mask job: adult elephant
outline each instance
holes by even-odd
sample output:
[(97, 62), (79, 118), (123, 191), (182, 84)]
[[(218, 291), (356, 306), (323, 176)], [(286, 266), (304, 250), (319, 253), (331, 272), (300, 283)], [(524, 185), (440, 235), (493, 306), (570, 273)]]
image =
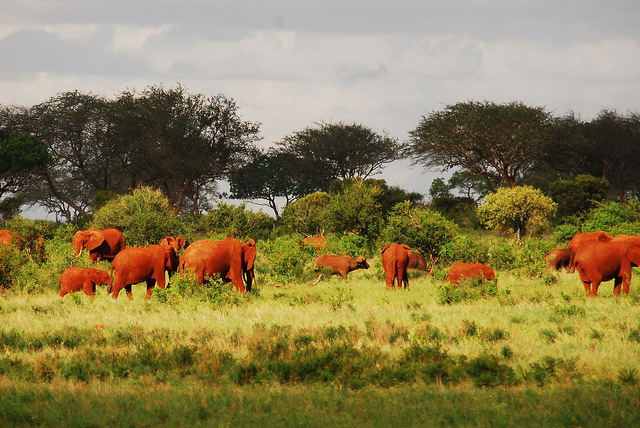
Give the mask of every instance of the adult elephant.
[(111, 286), (111, 278), (108, 272), (94, 268), (68, 267), (61, 275), (59, 279), (60, 298), (69, 293), (82, 290), (86, 294), (89, 296), (94, 297), (97, 285), (104, 285)]
[[(198, 282), (203, 283), (214, 274), (220, 274), (223, 281), (233, 283), (239, 292), (251, 291), (252, 286), (255, 282), (254, 265), (256, 254), (256, 241), (251, 238), (245, 243), (232, 238), (228, 238), (221, 240), (202, 240), (194, 242), (186, 249), (181, 258), (180, 265), (180, 273), (189, 271), (194, 273)], [(243, 276), (247, 286), (243, 284)]]
[(107, 260), (112, 261), (120, 251), (125, 249), (125, 239), (121, 232), (114, 228), (101, 229), (93, 228), (89, 228), (91, 229), (78, 231), (74, 236), (72, 241), (75, 249), (75, 257), (79, 257), (85, 248), (89, 251), (89, 258), (92, 263), (102, 260)]
[(575, 265), (586, 292), (587, 296), (596, 297), (601, 282), (614, 280), (613, 294), (617, 296), (621, 290), (623, 294), (628, 294), (632, 273), (631, 267), (640, 265), (640, 237), (631, 237), (626, 239), (608, 242), (598, 241), (587, 243), (580, 248), (574, 258)]
[(409, 286), (407, 271), (408, 263), (409, 265), (410, 254), (412, 254), (411, 248), (407, 245), (401, 245), (393, 242), (392, 244), (384, 246), (382, 250), (382, 263), (385, 273), (387, 289), (394, 289), (396, 282), (398, 288), (402, 288), (403, 284), (406, 290)]
[(575, 253), (567, 248), (565, 249), (554, 249), (547, 252), (544, 257), (549, 267), (553, 270), (559, 271), (564, 268), (567, 273), (575, 273), (575, 268), (574, 259)]
[(145, 299), (149, 299), (156, 284), (161, 288), (165, 289), (165, 270), (171, 275), (178, 269), (179, 263), (178, 252), (185, 244), (183, 237), (166, 237), (157, 245), (152, 245), (145, 247), (130, 247), (123, 250), (114, 257), (111, 267), (112, 285), (109, 290), (112, 294), (112, 299), (116, 300), (120, 291), (124, 287), (129, 300), (133, 300), (131, 286), (137, 283), (146, 282), (147, 288)]
[(577, 253), (580, 247), (587, 243), (596, 241), (605, 242), (609, 242), (613, 240), (612, 236), (602, 231), (596, 231), (598, 232), (586, 233), (579, 233), (574, 236), (571, 240), (568, 245), (568, 249), (576, 253)]
[(492, 268), (481, 263), (466, 263), (458, 262), (451, 267), (443, 280), (449, 279), (450, 284), (456, 284), (465, 279), (470, 279), (478, 277), (492, 281), (496, 279), (495, 273)]

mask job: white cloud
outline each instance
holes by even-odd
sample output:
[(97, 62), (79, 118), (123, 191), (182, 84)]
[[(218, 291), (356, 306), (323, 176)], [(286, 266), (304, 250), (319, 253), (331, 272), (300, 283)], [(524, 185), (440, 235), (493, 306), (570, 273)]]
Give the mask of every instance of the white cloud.
[(143, 48), (149, 39), (162, 34), (173, 27), (173, 25), (165, 25), (157, 27), (144, 27), (122, 26), (118, 25), (114, 27), (114, 33), (112, 43), (109, 48), (110, 51), (119, 53), (120, 52), (126, 52), (137, 51)]

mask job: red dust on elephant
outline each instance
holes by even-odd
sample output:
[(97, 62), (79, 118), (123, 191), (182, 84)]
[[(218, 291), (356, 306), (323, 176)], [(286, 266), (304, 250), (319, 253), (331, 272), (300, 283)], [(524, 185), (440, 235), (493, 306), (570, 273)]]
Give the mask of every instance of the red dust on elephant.
[(104, 285), (111, 286), (111, 279), (109, 273), (103, 270), (92, 268), (68, 267), (61, 275), (59, 279), (60, 293), (60, 297), (73, 292), (82, 290), (86, 295), (94, 297), (97, 285)]
[(403, 284), (405, 289), (409, 287), (408, 280), (407, 270), (410, 259), (411, 249), (408, 245), (401, 245), (393, 242), (392, 244), (384, 246), (382, 250), (382, 263), (385, 273), (387, 289), (393, 289), (396, 282), (398, 288), (402, 288)]
[(466, 263), (458, 262), (451, 267), (444, 279), (449, 279), (450, 284), (458, 284), (461, 280), (470, 279), (478, 277), (493, 281), (496, 277), (492, 268), (481, 263)]
[[(244, 243), (232, 238), (227, 238), (219, 241), (209, 240), (202, 240), (194, 242), (186, 249), (181, 258), (180, 265), (180, 273), (189, 271), (194, 273), (198, 282), (203, 283), (215, 274), (219, 274), (224, 282), (232, 282), (239, 292), (251, 291), (252, 285), (255, 281), (254, 266), (256, 254), (256, 243), (253, 238)], [(247, 285), (246, 290), (243, 282), (243, 275)]]

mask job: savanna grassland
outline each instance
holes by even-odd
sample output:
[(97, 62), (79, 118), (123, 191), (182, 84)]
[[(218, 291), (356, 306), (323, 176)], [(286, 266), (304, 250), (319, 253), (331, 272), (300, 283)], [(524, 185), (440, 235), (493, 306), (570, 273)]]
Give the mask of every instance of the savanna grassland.
[(52, 284), (43, 293), (5, 292), (0, 296), (0, 420), (7, 426), (149, 426), (153, 425), (278, 426), (440, 426), (632, 426), (640, 423), (640, 299), (638, 278), (634, 278), (629, 296), (613, 298), (611, 283), (602, 284), (599, 298), (586, 299), (578, 276), (561, 273), (543, 278), (523, 277), (498, 271), (498, 286), (470, 282), (455, 290), (441, 286), (442, 271), (434, 275), (412, 272), (409, 290), (386, 291), (378, 257), (370, 260), (371, 269), (352, 272), (348, 280), (333, 277), (311, 288), (305, 284), (262, 283), (258, 267), (259, 290), (242, 296), (219, 284), (204, 289), (189, 284), (188, 278), (175, 277), (172, 288), (154, 291), (152, 299), (144, 301), (144, 285), (134, 286), (134, 301), (113, 301), (101, 288), (94, 299), (79, 293), (59, 299)]

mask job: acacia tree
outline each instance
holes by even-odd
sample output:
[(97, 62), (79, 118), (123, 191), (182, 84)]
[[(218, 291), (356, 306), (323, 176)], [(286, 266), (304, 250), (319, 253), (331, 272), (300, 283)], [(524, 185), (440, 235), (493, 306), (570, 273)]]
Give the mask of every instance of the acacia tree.
[(529, 107), (517, 102), (501, 105), (486, 101), (481, 103), (471, 101), (448, 106), (443, 110), (424, 117), (417, 128), (410, 133), (410, 140), (406, 154), (427, 168), (439, 168), (443, 171), (453, 168), (463, 168), (484, 177), (491, 190), (502, 186), (513, 187), (529, 175), (533, 167), (541, 158), (552, 139), (551, 127), (552, 117), (542, 108)]
[(380, 171), (384, 165), (400, 158), (401, 146), (395, 139), (385, 135), (381, 135), (362, 125), (357, 124), (331, 123), (320, 122), (315, 128), (310, 127), (285, 137), (275, 144), (284, 152), (292, 154), (298, 159), (297, 166), (303, 172), (318, 190), (328, 191), (331, 183), (334, 179), (366, 178)]
[[(303, 173), (301, 168), (297, 167), (298, 159), (294, 155), (273, 148), (265, 151), (255, 149), (250, 156), (251, 160), (242, 167), (232, 172), (229, 177), (231, 197), (235, 199), (248, 199), (257, 204), (266, 205), (274, 211), (275, 216), (279, 219), (279, 212), (276, 198), (284, 198), (285, 206), (312, 192), (316, 189)], [(261, 204), (260, 200), (267, 201)]]
[(160, 86), (151, 86), (140, 92), (126, 91), (113, 100), (75, 91), (61, 94), (31, 108), (7, 107), (0, 109), (0, 126), (12, 134), (29, 133), (38, 137), (45, 143), (53, 158), (43, 177), (42, 186), (29, 189), (30, 197), (50, 211), (67, 216), (89, 212), (94, 194), (105, 191), (123, 194), (142, 185), (160, 188), (177, 214), (187, 205), (194, 212), (198, 213), (200, 202), (207, 193), (215, 189), (215, 183), (243, 163), (247, 153), (258, 138), (259, 124), (240, 120), (234, 100), (221, 95), (211, 97), (189, 94), (181, 86), (168, 90)]

